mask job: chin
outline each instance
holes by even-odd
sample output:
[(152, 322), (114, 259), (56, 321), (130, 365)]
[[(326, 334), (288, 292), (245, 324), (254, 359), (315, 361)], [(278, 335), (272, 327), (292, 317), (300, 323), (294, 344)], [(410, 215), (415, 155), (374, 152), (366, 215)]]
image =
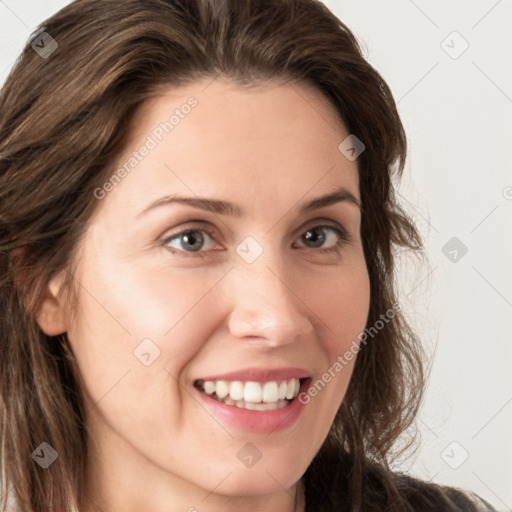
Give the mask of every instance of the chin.
[[(280, 493), (285, 489), (290, 488), (298, 482), (306, 470), (306, 467), (302, 468), (297, 464), (291, 465), (287, 464), (283, 464), (283, 460), (277, 461), (268, 460), (264, 465), (263, 458), (252, 467), (245, 469), (236, 469), (224, 482), (219, 490), (223, 494), (229, 496), (245, 495), (250, 496), (270, 495)], [(217, 480), (215, 485), (219, 485)]]
[(265, 473), (264, 475), (259, 474), (257, 475), (251, 474), (234, 476), (233, 474), (228, 478), (222, 488), (221, 494), (228, 496), (265, 496), (275, 494), (282, 493), (283, 489), (287, 489), (295, 485), (300, 478), (300, 475), (293, 478), (282, 479), (279, 475)]

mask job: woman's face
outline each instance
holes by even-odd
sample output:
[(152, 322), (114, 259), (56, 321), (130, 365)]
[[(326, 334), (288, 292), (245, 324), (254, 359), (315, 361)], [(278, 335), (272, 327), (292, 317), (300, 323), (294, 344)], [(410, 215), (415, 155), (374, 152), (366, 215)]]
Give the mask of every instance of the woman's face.
[[(360, 235), (358, 164), (345, 157), (338, 147), (348, 136), (329, 103), (317, 91), (304, 86), (268, 82), (263, 86), (243, 90), (229, 81), (209, 79), (171, 90), (146, 102), (136, 115), (128, 142), (108, 184), (95, 191), (97, 208), (79, 248), (75, 277), (79, 296), (74, 318), (67, 314), (65, 327), (85, 384), (87, 424), (91, 442), (91, 468), (96, 477), (121, 487), (128, 498), (150, 492), (154, 500), (177, 486), (192, 497), (195, 488), (228, 496), (280, 494), (298, 482), (325, 439), (346, 392), (355, 359), (335, 365), (365, 328), (369, 307), (369, 281)], [(312, 200), (342, 190), (337, 200), (304, 209)], [(171, 200), (177, 196), (191, 198), (188, 202)], [(183, 506), (199, 505), (184, 500)]]

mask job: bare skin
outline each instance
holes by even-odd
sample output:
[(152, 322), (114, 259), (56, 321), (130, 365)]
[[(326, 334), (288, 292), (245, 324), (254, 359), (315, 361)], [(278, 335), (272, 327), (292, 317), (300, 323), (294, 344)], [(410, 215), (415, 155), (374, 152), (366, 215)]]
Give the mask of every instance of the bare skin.
[[(194, 95), (198, 104), (136, 164), (135, 168), (101, 198), (79, 249), (75, 278), (80, 283), (78, 307), (72, 316), (65, 299), (57, 297), (63, 275), (56, 276), (49, 287), (37, 320), (47, 334), (67, 333), (84, 381), (90, 452), (88, 463), (86, 512), (252, 511), (304, 511), (302, 476), (325, 439), (348, 386), (355, 357), (305, 406), (297, 422), (269, 434), (238, 428), (211, 413), (199, 398), (193, 383), (205, 376), (255, 367), (264, 368), (296, 367), (307, 369), (313, 383), (348, 349), (366, 325), (370, 299), (369, 280), (360, 237), (361, 210), (348, 199), (304, 213), (298, 212), (304, 203), (342, 187), (360, 201), (357, 163), (346, 158), (337, 147), (349, 135), (329, 103), (317, 91), (304, 86), (270, 82), (247, 91), (224, 79), (208, 79), (185, 87), (170, 89), (143, 104), (133, 123), (130, 138), (117, 164), (121, 167), (169, 115)], [(146, 210), (155, 200), (172, 194), (220, 199), (236, 204), (244, 213), (240, 217), (204, 211), (185, 204), (170, 203)], [(248, 235), (263, 249), (260, 255), (249, 264), (235, 249)], [(249, 468), (236, 455), (249, 442), (262, 454), (258, 462)], [(158, 356), (147, 366), (134, 355), (143, 340), (150, 340), (145, 352), (159, 350)], [(180, 231), (193, 228), (200, 250), (192, 251)], [(314, 246), (304, 235), (315, 227), (314, 233), (326, 241)], [(341, 226), (351, 239), (344, 242), (335, 229)]]

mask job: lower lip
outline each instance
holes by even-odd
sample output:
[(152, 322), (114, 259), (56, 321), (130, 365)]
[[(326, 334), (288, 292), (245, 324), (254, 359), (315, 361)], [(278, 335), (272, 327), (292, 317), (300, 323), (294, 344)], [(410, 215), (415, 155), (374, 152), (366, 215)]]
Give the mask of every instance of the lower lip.
[[(212, 415), (228, 425), (247, 432), (268, 433), (276, 432), (284, 430), (288, 428), (298, 421), (304, 409), (304, 405), (298, 399), (298, 395), (285, 407), (278, 409), (263, 411), (255, 411), (228, 405), (213, 398), (204, 392), (194, 388), (200, 398)], [(309, 385), (309, 378), (301, 384), (299, 394), (306, 390)]]

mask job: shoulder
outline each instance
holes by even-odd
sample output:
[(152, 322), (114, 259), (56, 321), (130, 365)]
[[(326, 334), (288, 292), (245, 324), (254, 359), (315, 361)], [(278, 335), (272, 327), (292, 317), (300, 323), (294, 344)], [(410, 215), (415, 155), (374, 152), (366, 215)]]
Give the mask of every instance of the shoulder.
[(445, 486), (423, 481), (401, 473), (394, 473), (395, 484), (398, 492), (402, 498), (411, 508), (411, 510), (438, 510), (459, 512), (498, 512), (489, 503), (474, 493), (453, 487)]
[(348, 503), (357, 503), (356, 510), (368, 512), (497, 512), (490, 504), (475, 494), (465, 490), (424, 481), (404, 473), (392, 472), (389, 468), (368, 459), (358, 469), (353, 459), (345, 454), (341, 456), (333, 452), (324, 452), (314, 460), (305, 475), (307, 512), (317, 512), (354, 510)]

